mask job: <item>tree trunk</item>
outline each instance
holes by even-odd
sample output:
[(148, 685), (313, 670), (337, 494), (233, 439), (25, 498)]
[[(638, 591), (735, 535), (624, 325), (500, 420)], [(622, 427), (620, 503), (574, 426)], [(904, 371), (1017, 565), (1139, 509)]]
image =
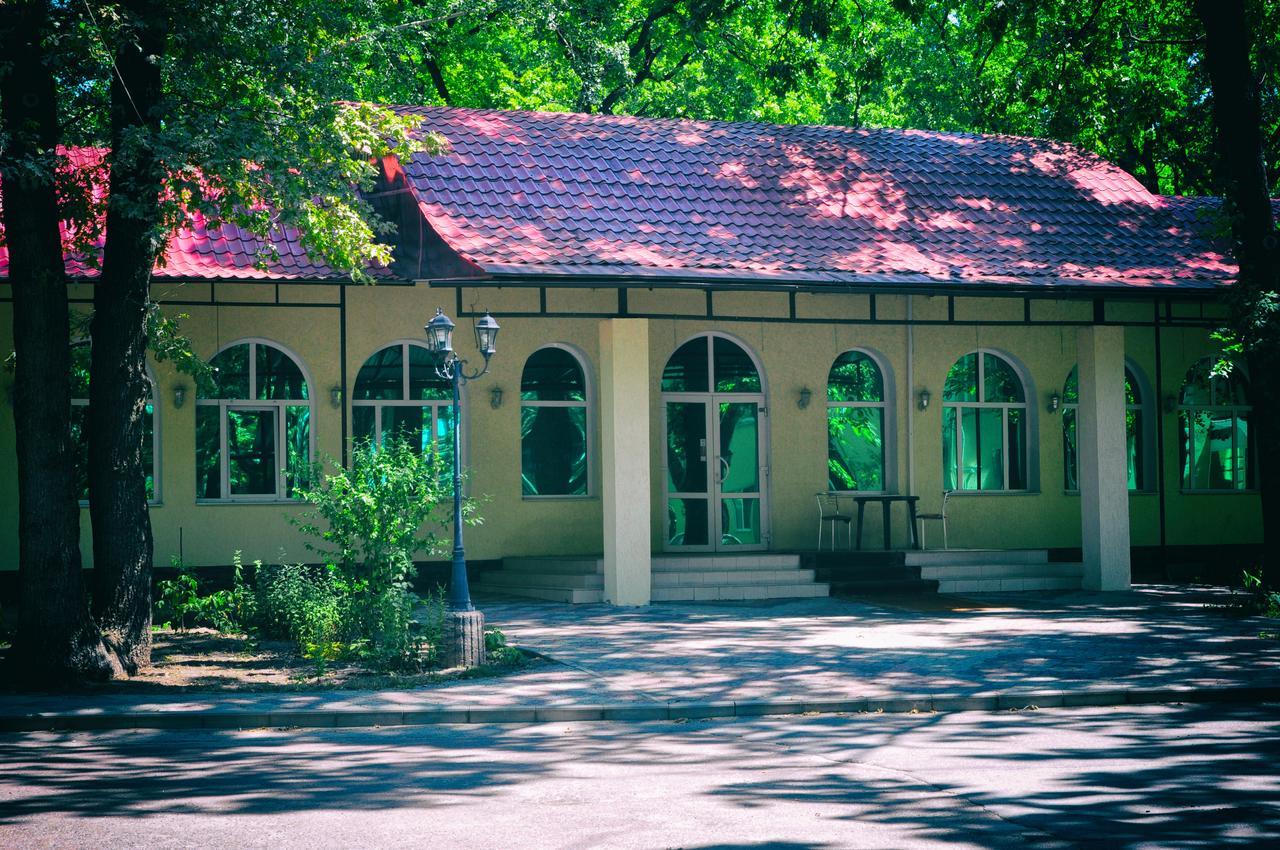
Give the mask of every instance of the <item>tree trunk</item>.
[(56, 146), (58, 139), (54, 79), (45, 62), (43, 39), (49, 34), (48, 7), (40, 1), (0, 6), (0, 54), (6, 58), (7, 72), (0, 73), (0, 122), (9, 136), (0, 166), (13, 314), (16, 366), (14, 407), (18, 480), (20, 608), (12, 653), (13, 680), (27, 687), (68, 684), (81, 679), (104, 679), (117, 672), (89, 615), (84, 588), (79, 545), (79, 517), (70, 426), (70, 370), (68, 301), (56, 189)]
[(1280, 245), (1268, 192), (1257, 79), (1250, 68), (1251, 44), (1243, 0), (1196, 0), (1196, 10), (1206, 30), (1205, 59), (1212, 90), (1212, 105), (1219, 157), (1218, 179), (1230, 220), (1239, 274), (1230, 298), (1233, 328), (1244, 348), (1250, 381), (1250, 401), (1253, 406), (1249, 438), (1257, 458), (1256, 476), (1261, 488), (1264, 544), (1262, 567), (1270, 585), (1280, 576), (1280, 323), (1273, 300), (1280, 283)]
[(146, 371), (146, 318), (152, 269), (163, 243), (159, 197), (164, 173), (155, 149), (161, 94), (160, 60), (167, 29), (162, 5), (145, 1), (125, 4), (126, 36), (116, 53), (111, 92), (111, 168), (102, 274), (94, 290), (89, 418), (89, 486), (95, 570), (94, 612), (107, 644), (130, 674), (151, 662), (151, 585), (153, 545), (142, 451), (149, 387)]

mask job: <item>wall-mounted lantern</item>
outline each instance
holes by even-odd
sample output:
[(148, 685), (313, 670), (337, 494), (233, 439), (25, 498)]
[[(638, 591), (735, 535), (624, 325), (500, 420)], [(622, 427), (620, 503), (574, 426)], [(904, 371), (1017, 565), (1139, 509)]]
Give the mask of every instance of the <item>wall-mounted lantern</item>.
[(810, 404), (812, 393), (810, 389), (806, 386), (801, 388), (798, 393), (797, 403), (797, 407), (802, 410), (807, 408)]
[(1163, 405), (1164, 412), (1167, 414), (1171, 414), (1177, 409), (1177, 396), (1170, 394), (1164, 398)]
[(173, 387), (173, 404), (175, 408), (182, 408), (185, 402), (187, 390), (187, 387), (183, 384), (178, 384)]
[(496, 409), (500, 408), (503, 400), (503, 391), (501, 387), (494, 386), (490, 393), (490, 402), (491, 408)]
[(329, 389), (331, 406), (338, 409), (342, 403), (342, 387), (335, 385)]
[(1051, 414), (1056, 413), (1059, 409), (1061, 405), (1061, 397), (1058, 392), (1054, 392), (1049, 396), (1048, 407), (1048, 412)]
[(931, 393), (926, 389), (921, 389), (918, 394), (918, 408), (922, 412), (927, 410), (931, 399)]

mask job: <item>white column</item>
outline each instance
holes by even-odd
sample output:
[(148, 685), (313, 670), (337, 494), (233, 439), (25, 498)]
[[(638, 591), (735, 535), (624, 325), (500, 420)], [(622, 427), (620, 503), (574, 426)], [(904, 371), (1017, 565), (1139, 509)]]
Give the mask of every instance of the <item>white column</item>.
[(600, 323), (600, 405), (602, 430), (603, 518), (605, 600), (615, 605), (648, 605), (651, 597), (651, 548), (650, 401), (648, 321), (644, 319), (609, 319)]
[(1112, 326), (1080, 327), (1077, 336), (1079, 396), (1077, 435), (1084, 572), (1084, 588), (1092, 590), (1112, 591), (1129, 589), (1130, 584), (1130, 546), (1124, 382), (1124, 328)]

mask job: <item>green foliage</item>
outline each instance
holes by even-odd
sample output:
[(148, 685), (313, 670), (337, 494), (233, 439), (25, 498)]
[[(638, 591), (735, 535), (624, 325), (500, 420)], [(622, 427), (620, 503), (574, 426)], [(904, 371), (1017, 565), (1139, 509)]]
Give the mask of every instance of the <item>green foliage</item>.
[(525, 656), (520, 650), (508, 643), (505, 634), (497, 627), (486, 628), (484, 635), (486, 663), (493, 665), (506, 666), (523, 663)]
[[(356, 586), (362, 583), (378, 595), (413, 578), (415, 555), (442, 555), (446, 550), (432, 528), (448, 526), (450, 515), (436, 509), (453, 494), (438, 453), (418, 451), (406, 440), (397, 436), (378, 447), (367, 441), (354, 444), (347, 469), (328, 459), (313, 466), (309, 482), (299, 486), (296, 493), (313, 507), (293, 521), (310, 540), (306, 547), (336, 568), (342, 578)], [(477, 522), (475, 503), (468, 501), (464, 513)]]
[(1245, 593), (1245, 600), (1240, 607), (1246, 614), (1259, 614), (1272, 618), (1280, 618), (1280, 592), (1268, 588), (1263, 582), (1261, 573), (1251, 573), (1246, 569), (1242, 574), (1242, 582)]
[(234, 562), (234, 588), (215, 591), (202, 596), (198, 579), (176, 555), (170, 561), (179, 572), (174, 579), (157, 581), (157, 597), (155, 605), (155, 619), (180, 632), (193, 627), (209, 627), (225, 633), (242, 631), (253, 620), (255, 609), (255, 598), (243, 581), (240, 557), (237, 551)]

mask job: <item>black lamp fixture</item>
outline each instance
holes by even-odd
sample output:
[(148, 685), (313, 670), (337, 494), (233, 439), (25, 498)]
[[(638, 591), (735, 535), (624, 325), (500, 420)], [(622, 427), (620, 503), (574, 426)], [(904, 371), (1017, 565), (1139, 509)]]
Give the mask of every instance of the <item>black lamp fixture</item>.
[(1048, 412), (1052, 414), (1057, 412), (1061, 405), (1061, 397), (1059, 393), (1055, 391), (1050, 396), (1048, 402)]
[(175, 409), (182, 408), (185, 402), (187, 390), (185, 385), (180, 383), (173, 387), (173, 405)]
[(490, 402), (491, 408), (496, 409), (500, 408), (503, 400), (503, 389), (500, 387), (494, 387), (490, 393)]
[(930, 402), (931, 396), (930, 392), (926, 389), (922, 388), (918, 394), (918, 409), (923, 412), (927, 410)]
[[(436, 358), (435, 372), (452, 385), (452, 447), (454, 519), (454, 541), (449, 602), (449, 629), (467, 629), (461, 639), (448, 638), (446, 646), (457, 649), (459, 657), (451, 660), (464, 666), (475, 666), (483, 661), (483, 618), (476, 612), (470, 597), (465, 557), (461, 498), (460, 435), (463, 426), (460, 408), (460, 389), (462, 385), (485, 374), (496, 351), (496, 339), (500, 326), (487, 312), (475, 325), (476, 346), (484, 360), (483, 368), (469, 374), (465, 368), (466, 361), (454, 351), (452, 337), (456, 324), (438, 307), (435, 315), (424, 327), (429, 349)], [(501, 390), (495, 390), (499, 399)]]
[(798, 391), (797, 407), (802, 410), (807, 408), (810, 404), (812, 395), (812, 392), (806, 385)]

